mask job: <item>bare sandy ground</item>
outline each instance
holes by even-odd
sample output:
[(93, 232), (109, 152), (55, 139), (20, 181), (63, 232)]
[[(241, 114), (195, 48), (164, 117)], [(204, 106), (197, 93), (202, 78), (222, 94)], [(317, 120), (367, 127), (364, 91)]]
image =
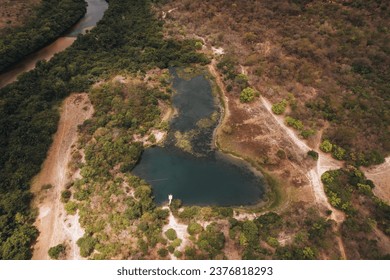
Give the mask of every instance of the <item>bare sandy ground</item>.
[(373, 181), (376, 187), (373, 190), (374, 194), (385, 202), (390, 203), (390, 157), (387, 157), (384, 163), (370, 168), (363, 168), (364, 173), (367, 178)]
[[(319, 150), (319, 143), (317, 143), (317, 147), (313, 149), (318, 153), (318, 158), (316, 166), (309, 171), (306, 175), (310, 182), (319, 210), (332, 210), (331, 218), (336, 222), (336, 228), (339, 233), (340, 231), (340, 227), (345, 218), (345, 214), (341, 211), (331, 206), (326, 196), (321, 178), (322, 174), (330, 170), (334, 170), (342, 168), (343, 162), (335, 160), (328, 154), (326, 154)], [(263, 105), (267, 108), (267, 110), (277, 122), (282, 129), (286, 132), (286, 136), (302, 151), (306, 153), (310, 150), (313, 150), (301, 139), (300, 139), (292, 129), (286, 126), (282, 118), (272, 113), (272, 106), (270, 102), (261, 96)], [(347, 259), (343, 242), (341, 236), (336, 236), (336, 239), (342, 259)]]
[[(187, 225), (179, 222), (174, 216), (170, 210), (168, 206), (165, 206), (161, 209), (167, 209), (171, 212), (170, 213), (168, 220), (169, 222), (163, 228), (163, 232), (164, 232), (171, 228), (175, 230), (177, 234), (177, 237), (182, 240), (182, 241), (181, 245), (176, 249), (182, 252), (187, 244), (188, 244), (188, 241), (189, 235), (187, 231)], [(172, 260), (177, 258), (172, 254), (170, 254)]]
[[(54, 140), (43, 165), (40, 173), (33, 179), (32, 190), (36, 197), (33, 203), (39, 210), (39, 215), (35, 223), (40, 233), (34, 248), (33, 259), (49, 259), (48, 252), (49, 248), (57, 245), (61, 243), (65, 243), (67, 247), (66, 259), (80, 259), (79, 250), (76, 242), (84, 233), (79, 224), (77, 215), (70, 216), (66, 214), (61, 198), (61, 193), (64, 189), (71, 176), (68, 172), (68, 166), (71, 156), (72, 145), (76, 142), (77, 136), (77, 126), (82, 123), (88, 118), (92, 116), (93, 109), (86, 93), (74, 94), (65, 99), (62, 109), (58, 129), (54, 136)], [(40, 188), (45, 184), (52, 184), (53, 188), (46, 190)]]

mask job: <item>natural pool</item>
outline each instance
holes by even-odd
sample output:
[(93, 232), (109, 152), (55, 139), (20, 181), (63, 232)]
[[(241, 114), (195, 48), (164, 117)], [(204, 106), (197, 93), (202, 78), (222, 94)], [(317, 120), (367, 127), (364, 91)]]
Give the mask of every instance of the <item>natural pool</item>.
[(140, 161), (134, 169), (132, 173), (142, 178), (152, 185), (155, 198), (157, 203), (165, 203), (169, 194), (173, 194), (174, 198), (181, 199), (186, 205), (216, 205), (223, 206), (255, 204), (264, 196), (264, 184), (261, 177), (253, 171), (247, 163), (233, 158), (215, 150), (212, 145), (213, 132), (218, 123), (219, 113), (218, 101), (213, 95), (210, 83), (202, 74), (188, 80), (183, 79), (178, 76), (176, 70), (170, 70), (173, 77), (173, 86), (176, 92), (173, 98), (173, 104), (178, 112), (177, 116), (171, 121), (169, 133), (164, 147), (155, 147), (146, 149), (142, 155)]

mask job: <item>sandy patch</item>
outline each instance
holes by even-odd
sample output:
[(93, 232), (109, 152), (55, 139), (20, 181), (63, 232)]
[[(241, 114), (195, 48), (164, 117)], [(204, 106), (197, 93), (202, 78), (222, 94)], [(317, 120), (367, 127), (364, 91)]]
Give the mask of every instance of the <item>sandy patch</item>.
[(211, 47), (212, 49), (213, 54), (216, 55), (221, 55), (225, 54), (225, 52), (223, 48), (221, 47), (217, 48), (215, 47)]
[[(71, 156), (72, 145), (76, 142), (77, 136), (77, 126), (82, 123), (88, 118), (92, 116), (93, 109), (86, 93), (82, 94), (74, 94), (70, 96), (64, 101), (58, 128), (46, 159), (39, 174), (33, 179), (32, 190), (36, 197), (33, 202), (34, 206), (38, 208), (39, 212), (35, 225), (40, 232), (40, 234), (34, 247), (33, 259), (49, 259), (48, 252), (49, 248), (57, 245), (61, 243), (66, 243), (68, 248), (66, 259), (80, 259), (79, 249), (75, 242), (82, 236), (84, 232), (81, 228), (78, 221), (78, 215), (68, 216), (65, 211), (63, 204), (60, 200), (61, 194), (70, 178), (68, 166)], [(41, 186), (45, 184), (52, 184), (53, 188), (46, 190), (41, 190)]]
[(376, 186), (373, 190), (374, 194), (381, 199), (388, 203), (390, 203), (390, 157), (387, 157), (384, 163), (379, 165), (368, 168), (362, 168), (366, 177), (374, 182), (375, 186)]
[[(176, 219), (170, 210), (168, 206), (165, 206), (161, 209), (167, 209), (171, 212), (170, 213), (168, 220), (168, 224), (164, 225), (163, 229), (163, 233), (169, 229), (171, 228), (175, 230), (177, 234), (177, 237), (182, 240), (181, 244), (175, 249), (182, 252), (188, 243), (188, 241), (189, 235), (187, 231), (187, 227), (188, 225), (181, 223)], [(172, 260), (173, 259), (178, 259), (172, 254), (170, 254)]]
[[(144, 147), (150, 146), (152, 145), (161, 143), (165, 138), (168, 132), (156, 129), (152, 129), (150, 133), (142, 137), (142, 136), (137, 134), (133, 135), (133, 137), (134, 141), (138, 142), (142, 142)], [(150, 139), (151, 136), (154, 136), (155, 140), (155, 142), (151, 142)]]

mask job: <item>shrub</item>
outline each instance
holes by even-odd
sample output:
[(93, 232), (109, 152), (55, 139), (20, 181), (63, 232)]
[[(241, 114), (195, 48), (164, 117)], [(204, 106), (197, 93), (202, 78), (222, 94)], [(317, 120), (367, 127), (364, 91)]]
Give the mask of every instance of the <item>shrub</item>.
[(177, 258), (181, 258), (183, 254), (183, 253), (177, 250), (175, 251), (174, 252), (174, 256)]
[(274, 114), (280, 115), (284, 113), (287, 106), (287, 100), (285, 99), (284, 98), (281, 102), (273, 104), (272, 106), (272, 110)]
[(88, 235), (84, 235), (82, 238), (78, 239), (77, 244), (80, 248), (80, 255), (83, 257), (87, 257), (94, 251), (96, 243), (97, 243), (95, 239), (92, 237)]
[(334, 182), (335, 178), (333, 176), (331, 172), (328, 171), (326, 172), (321, 175), (321, 179), (323, 183), (330, 184), (333, 182)]
[(243, 103), (248, 103), (252, 101), (257, 94), (257, 92), (253, 89), (249, 87), (247, 87), (241, 91), (240, 97), (240, 101)]
[(240, 85), (241, 87), (242, 85), (241, 89), (242, 88), (248, 85), (248, 77), (244, 74), (238, 74), (235, 78), (236, 83)]
[(203, 46), (202, 42), (198, 41), (195, 42), (195, 47), (197, 50), (201, 50)]
[(63, 192), (62, 190), (61, 196), (61, 200), (63, 203), (67, 203), (69, 200), (71, 196), (71, 192), (68, 190), (64, 190)]
[(200, 233), (203, 229), (203, 227), (199, 224), (195, 222), (191, 223), (190, 223), (187, 228), (187, 231), (190, 235), (194, 235)]
[(185, 254), (188, 259), (195, 259), (196, 255), (196, 249), (193, 247), (186, 247), (185, 250)]
[(182, 219), (192, 219), (196, 217), (199, 213), (200, 211), (200, 207), (196, 206), (193, 206), (189, 207), (185, 207), (183, 211), (179, 214), (179, 217)]
[(333, 146), (329, 140), (325, 140), (321, 143), (320, 148), (320, 150), (326, 153), (328, 153), (332, 151), (333, 147)]
[(312, 150), (311, 150), (307, 152), (308, 156), (312, 157), (314, 160), (318, 160), (319, 156), (319, 155), (316, 151)]
[(372, 190), (370, 185), (358, 183), (357, 186), (359, 193), (366, 195), (370, 195), (372, 194)]
[(58, 259), (65, 253), (66, 249), (65, 245), (63, 244), (57, 244), (59, 245), (50, 248), (48, 252), (49, 255), (51, 259)]
[(273, 237), (268, 237), (266, 243), (275, 248), (279, 246), (279, 243), (277, 239)]
[(285, 151), (281, 149), (279, 149), (276, 154), (280, 159), (286, 159), (287, 156), (286, 155)]
[(171, 245), (170, 244), (167, 248), (167, 250), (170, 252), (168, 253), (173, 253), (175, 249), (175, 247)]
[(173, 199), (171, 203), (170, 207), (172, 210), (176, 210), (179, 209), (182, 205), (182, 201), (179, 199)]
[(172, 228), (168, 229), (165, 233), (166, 237), (170, 240), (172, 241), (176, 239), (177, 237), (176, 231), (173, 229)]
[(160, 248), (157, 252), (160, 257), (165, 258), (168, 254), (168, 250), (164, 248)]
[(182, 240), (178, 238), (176, 238), (176, 239), (172, 241), (171, 246), (173, 246), (175, 248), (180, 246), (182, 242)]
[(297, 130), (302, 130), (304, 126), (303, 127), (303, 123), (299, 120), (293, 118), (289, 116), (288, 115), (285, 119), (286, 124), (291, 127), (295, 128)]
[(338, 146), (334, 145), (333, 148), (332, 156), (336, 159), (341, 160), (343, 160), (345, 157), (346, 151), (342, 148)]
[(67, 213), (67, 214), (72, 215), (76, 214), (76, 213), (78, 206), (76, 202), (72, 201), (69, 202), (65, 204), (65, 209)]
[(311, 129), (305, 129), (299, 134), (305, 139), (306, 139), (315, 134), (315, 130)]

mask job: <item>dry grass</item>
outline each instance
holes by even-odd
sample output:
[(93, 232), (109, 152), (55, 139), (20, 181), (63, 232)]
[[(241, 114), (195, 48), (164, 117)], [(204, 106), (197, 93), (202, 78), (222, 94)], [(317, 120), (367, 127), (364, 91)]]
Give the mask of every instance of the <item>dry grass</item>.
[(40, 0), (0, 0), (0, 35), (3, 34), (5, 28), (11, 28), (15, 27), (20, 26), (28, 19), (32, 12), (34, 7), (40, 3)]

